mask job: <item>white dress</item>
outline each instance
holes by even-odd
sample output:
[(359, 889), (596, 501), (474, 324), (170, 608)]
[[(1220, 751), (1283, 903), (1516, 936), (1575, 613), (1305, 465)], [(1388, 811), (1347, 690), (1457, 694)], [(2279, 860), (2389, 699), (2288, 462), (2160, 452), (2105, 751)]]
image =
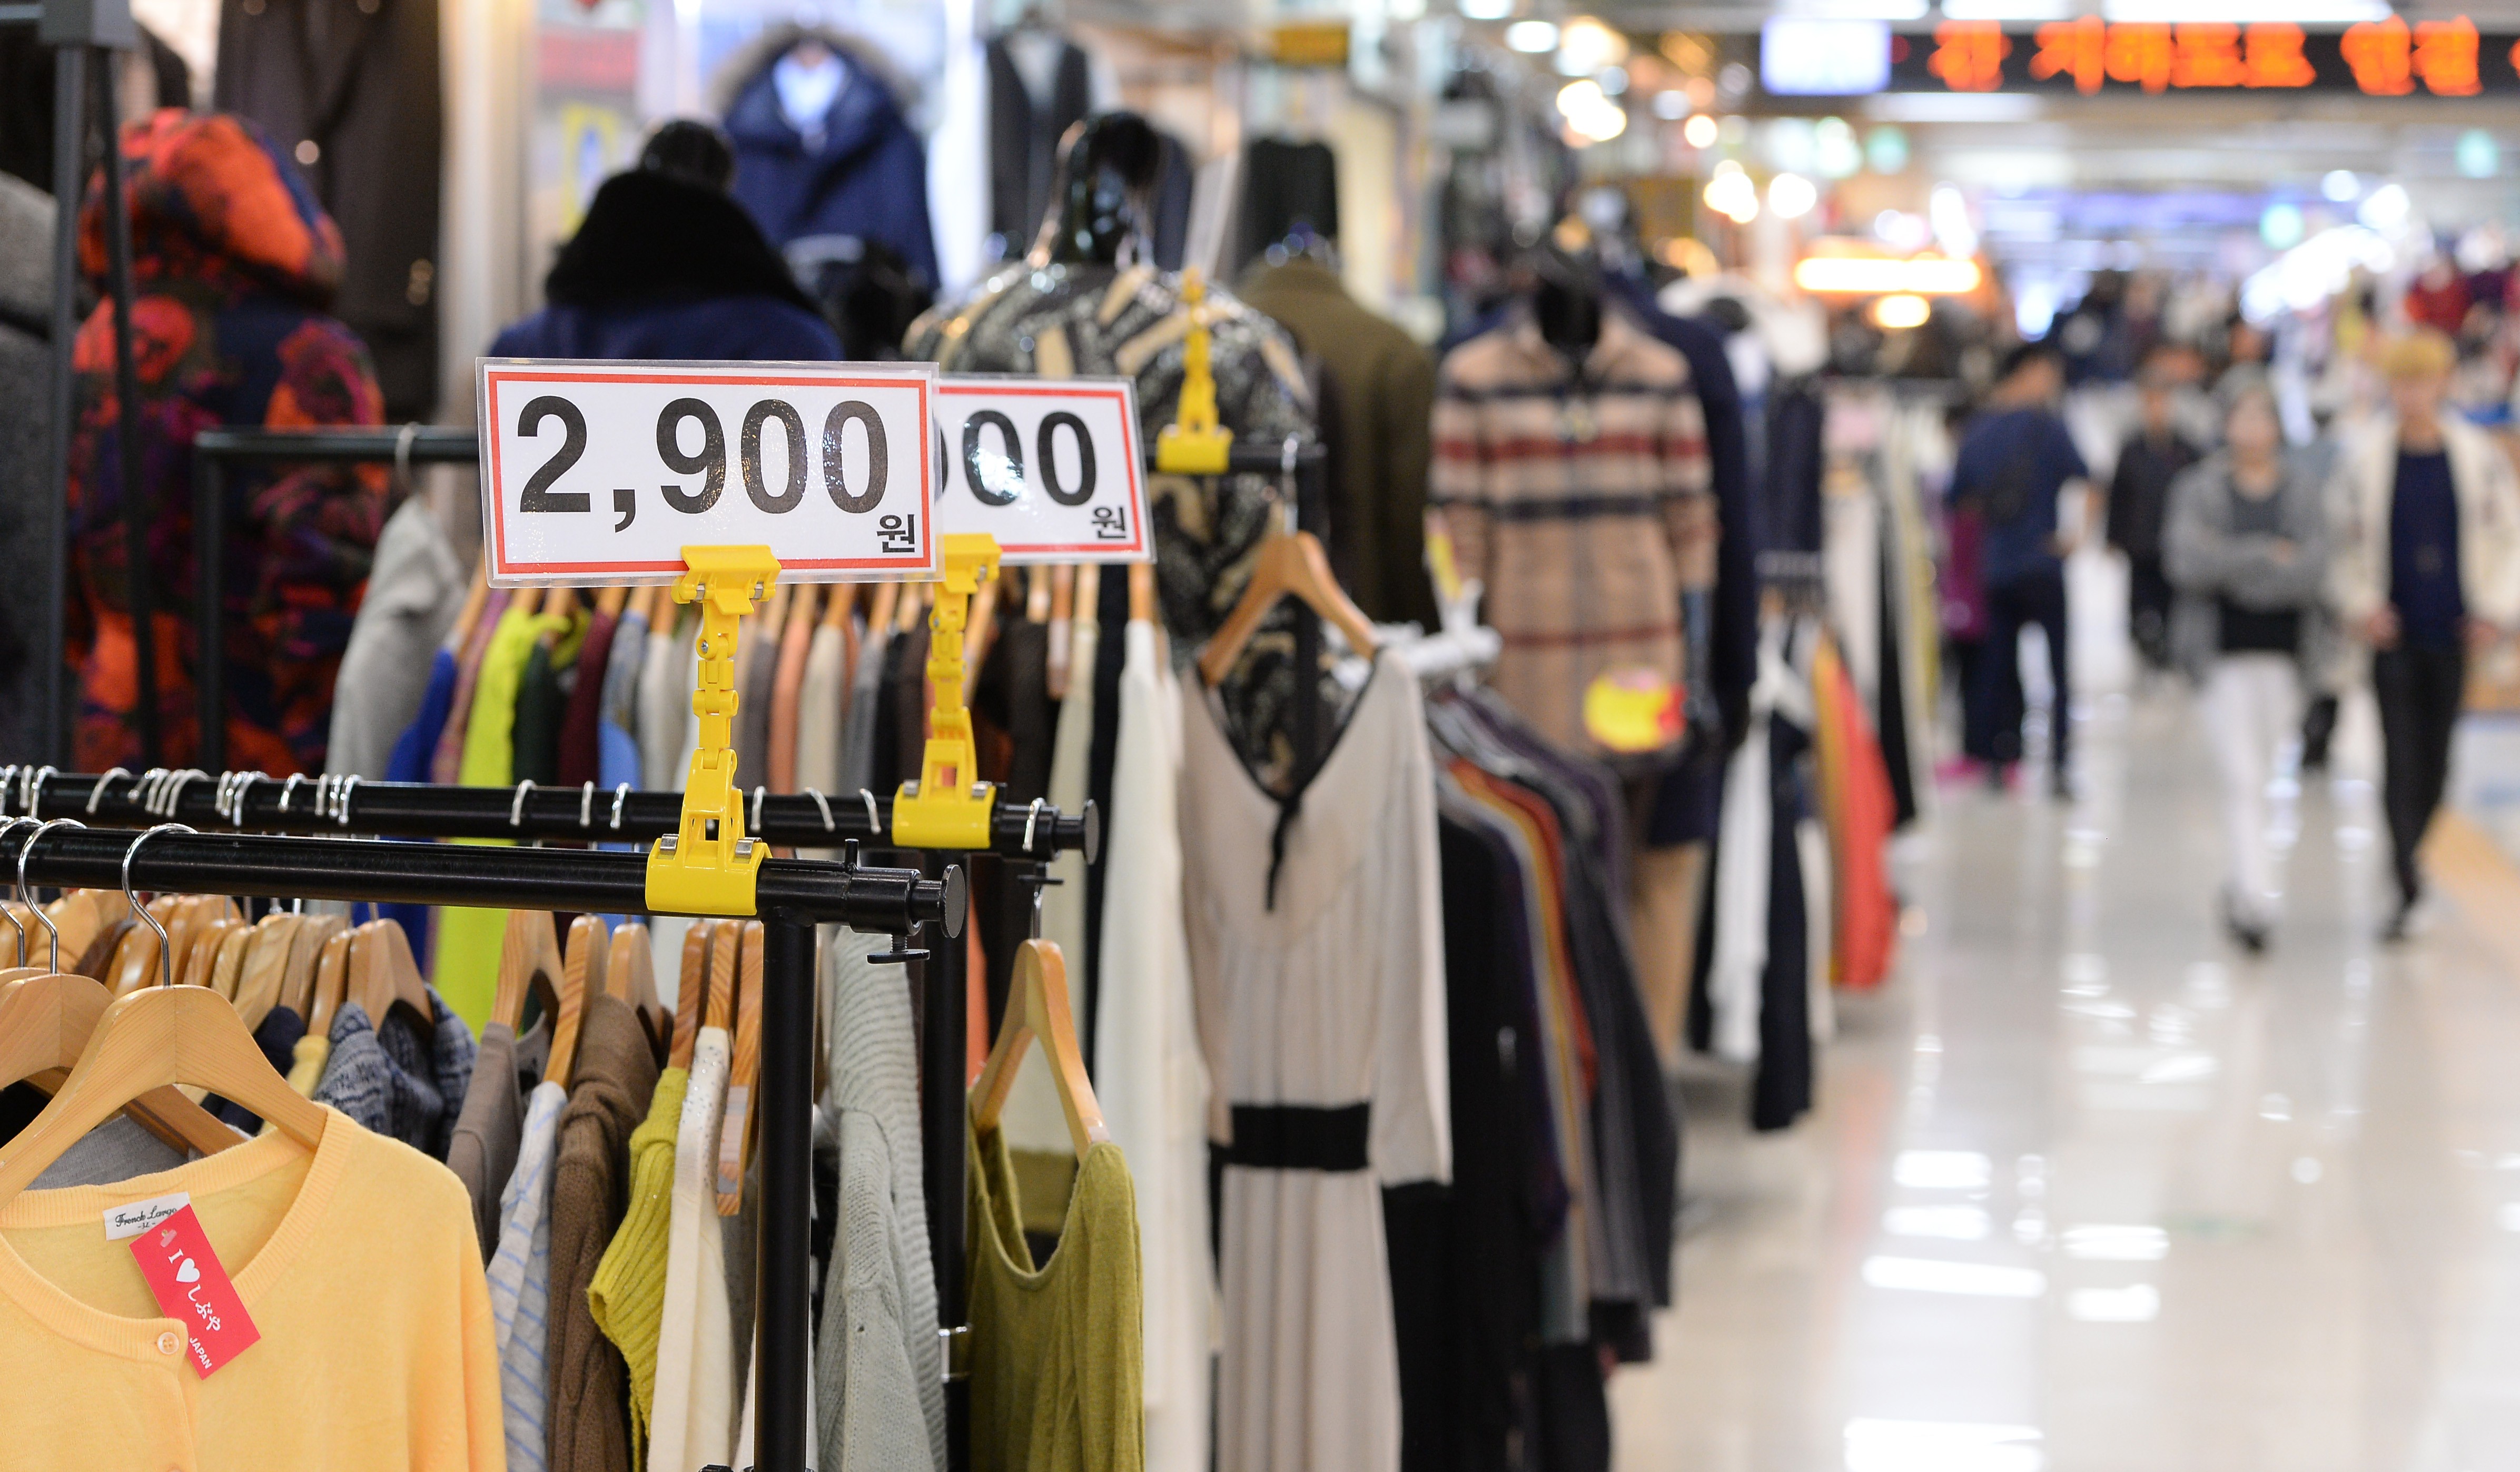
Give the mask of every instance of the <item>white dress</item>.
[(1406, 665), (1384, 652), (1284, 833), (1274, 884), (1272, 852), (1282, 810), (1230, 747), (1203, 689), (1185, 692), (1182, 808), (1188, 926), (1202, 1044), (1216, 1087), (1210, 1137), (1229, 1144), (1221, 1206), (1223, 1331), (1217, 1436), (1219, 1472), (1392, 1472), (1400, 1454), (1396, 1350), (1379, 1190), (1383, 1184), (1450, 1178), (1447, 1040), (1434, 787), (1418, 691)]
[[(1092, 1078), (1108, 1126), (1130, 1166), (1136, 1195), (1142, 1280), (1142, 1380), (1147, 1472), (1206, 1472), (1214, 1303), (1207, 1195), (1207, 1070), (1199, 1049), (1183, 905), (1183, 860), (1178, 812), (1182, 714), (1179, 695), (1148, 621), (1126, 625), (1114, 765), (1113, 818), (1107, 848), (1101, 1007)], [(1098, 656), (1091, 626), (1079, 641), (1080, 668)]]

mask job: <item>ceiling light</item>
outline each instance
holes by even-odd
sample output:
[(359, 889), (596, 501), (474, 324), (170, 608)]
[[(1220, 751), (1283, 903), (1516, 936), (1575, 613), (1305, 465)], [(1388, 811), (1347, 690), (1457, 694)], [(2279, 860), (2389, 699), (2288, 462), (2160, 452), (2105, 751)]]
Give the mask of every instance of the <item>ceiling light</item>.
[(1708, 208), (1732, 220), (1737, 224), (1747, 224), (1757, 216), (1759, 210), (1758, 190), (1737, 162), (1727, 160), (1718, 165), (1702, 193), (1702, 199)]
[(2457, 172), (2463, 177), (2471, 179), (2493, 178), (2499, 171), (2499, 147), (2493, 135), (2482, 129), (2470, 129), (2459, 135), (2454, 148), (2454, 161)]
[(1683, 127), (1684, 140), (1691, 147), (1702, 150), (1714, 146), (1718, 139), (1719, 129), (1716, 119), (1710, 115), (1702, 112), (1689, 117)]
[(2351, 170), (2337, 169), (2324, 174), (2320, 183), (2320, 192), (2323, 198), (2332, 202), (2350, 202), (2360, 195), (2360, 181)]
[[(1984, 277), (1975, 260), (1935, 257), (1902, 258), (1867, 255), (1812, 255), (1797, 263), (1792, 276), (1799, 290), (1818, 294), (1960, 294), (1975, 290)], [(1989, 1178), (1970, 1169), (1965, 1152), (1906, 1152), (1898, 1169), (1898, 1184), (1914, 1188), (1983, 1189)], [(1962, 1156), (1957, 1162), (1913, 1162), (1911, 1157), (1955, 1154)], [(1770, 203), (1778, 203), (1772, 186)]]
[(1459, 7), (1462, 15), (1467, 20), (1494, 22), (1508, 19), (1513, 12), (1514, 0), (1459, 0)]
[(1566, 22), (1557, 35), (1557, 67), (1562, 74), (1576, 76), (1589, 75), (1624, 62), (1630, 52), (1625, 36), (1594, 17), (1581, 17)]
[(2305, 234), (2305, 219), (2299, 207), (2287, 202), (2277, 202), (2265, 207), (2259, 223), (2260, 238), (2271, 249), (2287, 249), (2301, 242)]
[(1558, 27), (1551, 22), (1540, 20), (1525, 20), (1508, 25), (1505, 35), (1507, 45), (1514, 51), (1533, 54), (1546, 53), (1555, 50), (1558, 44)]
[(1881, 297), (1873, 305), (1870, 315), (1874, 325), (1886, 331), (1908, 330), (1923, 326), (1931, 317), (1931, 307), (1926, 298), (1911, 293), (1901, 293)]
[(1609, 99), (1598, 81), (1587, 78), (1569, 84), (1558, 92), (1556, 104), (1573, 143), (1578, 146), (1608, 141), (1624, 132), (1628, 121), (1626, 112)]
[(1768, 204), (1780, 217), (1788, 220), (1801, 218), (1815, 208), (1819, 200), (1818, 190), (1812, 181), (1797, 173), (1786, 172), (1776, 175), (1771, 181), (1768, 191)]
[(2385, 235), (2394, 232), (2405, 225), (2411, 211), (2411, 202), (2406, 190), (2398, 184), (2392, 183), (2381, 186), (2362, 201), (2357, 212), (2358, 220), (2367, 228)]

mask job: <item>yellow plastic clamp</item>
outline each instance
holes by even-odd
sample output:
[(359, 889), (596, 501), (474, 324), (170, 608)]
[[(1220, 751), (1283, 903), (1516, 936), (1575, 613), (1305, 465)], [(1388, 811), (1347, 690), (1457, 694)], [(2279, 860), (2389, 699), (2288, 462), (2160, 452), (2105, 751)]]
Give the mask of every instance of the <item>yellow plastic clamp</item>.
[(920, 779), (901, 784), (893, 809), (892, 839), (903, 848), (984, 850), (990, 845), (990, 824), (996, 793), (993, 783), (975, 781), (976, 755), (970, 717), (966, 702), (965, 634), (970, 602), (981, 583), (996, 574), (1001, 551), (992, 535), (949, 532), (940, 541), (945, 583), (931, 613), (931, 648), (925, 671), (934, 694)]
[(1174, 423), (1160, 428), (1156, 450), (1156, 470), (1176, 474), (1221, 474), (1227, 470), (1234, 433), (1219, 424), (1203, 277), (1196, 266), (1185, 270), (1181, 294), (1192, 323), (1185, 344), (1185, 375)]
[(743, 797), (737, 781), (733, 731), (739, 699), (736, 659), (739, 621), (773, 586), (781, 566), (767, 546), (713, 546), (683, 548), (687, 570), (671, 588), (676, 602), (699, 602), (698, 674), (691, 707), (699, 720), (698, 739), (690, 764), (678, 831), (656, 840), (648, 859), (645, 891), (651, 913), (749, 916), (756, 913), (755, 878), (769, 848), (744, 834)]

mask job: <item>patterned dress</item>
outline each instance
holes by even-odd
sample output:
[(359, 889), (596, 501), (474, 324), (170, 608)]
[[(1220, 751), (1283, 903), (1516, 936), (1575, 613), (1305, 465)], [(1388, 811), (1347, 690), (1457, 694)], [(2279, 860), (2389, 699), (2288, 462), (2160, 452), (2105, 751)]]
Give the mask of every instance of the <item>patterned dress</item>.
[[(190, 446), (204, 427), (371, 425), (382, 423), (382, 397), (366, 346), (324, 309), (342, 274), (341, 239), (294, 168), (251, 123), (165, 109), (121, 134), (134, 249), (133, 335), (138, 389), (138, 492), (148, 500), (148, 554), (163, 763), (191, 766), (202, 749), (193, 691), (198, 656)], [(383, 469), (235, 465), (226, 476), (224, 665), (229, 764), (277, 774), (323, 771), (334, 683), (386, 510)], [(79, 691), (73, 754), (81, 770), (143, 766), (136, 721), (138, 686), (122, 503), (111, 299), (100, 302), (74, 340), (75, 402), (68, 494), (71, 587), (68, 653)], [(101, 291), (108, 276), (101, 174), (80, 214), (80, 268)]]

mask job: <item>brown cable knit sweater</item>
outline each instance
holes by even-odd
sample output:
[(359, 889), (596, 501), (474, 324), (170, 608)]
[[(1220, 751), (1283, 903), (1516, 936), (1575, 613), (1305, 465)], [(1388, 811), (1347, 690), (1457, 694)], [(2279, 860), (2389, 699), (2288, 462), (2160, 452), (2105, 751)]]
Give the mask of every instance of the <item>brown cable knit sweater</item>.
[(626, 1209), (628, 1138), (647, 1114), (659, 1073), (647, 1036), (630, 1004), (600, 995), (586, 1002), (567, 1103), (560, 1120), (552, 1188), (548, 1362), (550, 1386), (548, 1424), (550, 1472), (628, 1472), (633, 1464), (625, 1361), (595, 1322), (587, 1290)]

